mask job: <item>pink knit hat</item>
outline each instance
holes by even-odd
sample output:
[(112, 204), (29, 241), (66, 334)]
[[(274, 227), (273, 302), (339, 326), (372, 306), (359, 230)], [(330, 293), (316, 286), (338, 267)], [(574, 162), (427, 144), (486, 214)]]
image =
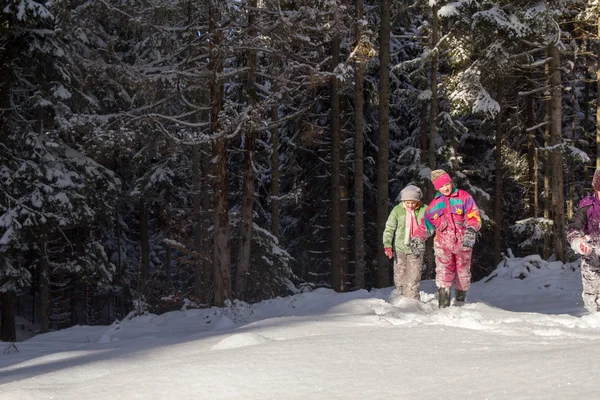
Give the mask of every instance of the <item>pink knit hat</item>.
[(440, 170), (436, 170), (432, 171), (431, 175), (431, 179), (434, 186), (436, 190), (438, 190), (445, 185), (452, 182), (452, 179), (448, 173), (447, 174), (444, 170), (438, 169)]

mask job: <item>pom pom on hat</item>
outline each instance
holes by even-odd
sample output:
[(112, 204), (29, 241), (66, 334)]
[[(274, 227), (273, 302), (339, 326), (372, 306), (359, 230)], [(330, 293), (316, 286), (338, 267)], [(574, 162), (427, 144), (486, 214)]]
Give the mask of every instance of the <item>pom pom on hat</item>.
[(420, 201), (422, 197), (422, 191), (417, 186), (411, 185), (409, 185), (400, 191), (400, 200), (402, 201), (409, 200)]

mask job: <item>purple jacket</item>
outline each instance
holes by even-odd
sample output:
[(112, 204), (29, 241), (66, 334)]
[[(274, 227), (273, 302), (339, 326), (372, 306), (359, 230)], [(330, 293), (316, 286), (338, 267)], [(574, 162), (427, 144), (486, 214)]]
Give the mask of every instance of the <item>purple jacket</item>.
[(592, 242), (600, 242), (600, 200), (595, 192), (581, 200), (579, 204), (579, 208), (574, 215), (567, 228), (567, 238), (570, 244), (575, 238), (582, 237), (586, 235), (589, 235)]

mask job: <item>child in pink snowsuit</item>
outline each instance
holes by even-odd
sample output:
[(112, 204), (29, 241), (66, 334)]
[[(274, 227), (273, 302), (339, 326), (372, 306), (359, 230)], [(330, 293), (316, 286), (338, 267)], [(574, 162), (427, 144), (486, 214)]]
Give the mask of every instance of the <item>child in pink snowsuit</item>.
[(431, 178), (435, 188), (439, 192), (426, 210), (424, 217), (424, 225), (420, 226), (416, 236), (411, 243), (411, 247), (422, 252), (424, 248), (424, 241), (435, 232), (434, 247), (436, 266), (436, 285), (438, 289), (439, 308), (450, 306), (451, 286), (455, 286), (455, 297), (457, 302), (464, 302), (471, 282), (471, 265), (472, 249), (475, 243), (477, 231), (481, 228), (481, 220), (479, 210), (471, 195), (464, 191), (454, 187), (451, 177), (444, 170), (433, 170)]

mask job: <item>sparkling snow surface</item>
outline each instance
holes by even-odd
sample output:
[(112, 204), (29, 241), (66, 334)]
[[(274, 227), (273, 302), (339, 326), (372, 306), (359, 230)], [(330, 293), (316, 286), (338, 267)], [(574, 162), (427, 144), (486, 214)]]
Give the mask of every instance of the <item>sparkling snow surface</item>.
[(545, 262), (534, 258), (513, 259), (494, 273), (494, 279), (474, 283), (465, 306), (438, 310), (432, 281), (422, 282), (422, 302), (399, 297), (387, 289), (339, 294), (323, 289), (249, 306), (242, 303), (226, 309), (191, 310), (138, 317), (108, 326), (77, 327), (37, 336), (17, 344), (20, 353), (0, 354), (0, 399), (262, 399), (544, 399), (597, 398), (600, 385), (598, 370), (600, 363), (600, 316), (587, 314), (582, 305), (580, 275), (577, 265)]

